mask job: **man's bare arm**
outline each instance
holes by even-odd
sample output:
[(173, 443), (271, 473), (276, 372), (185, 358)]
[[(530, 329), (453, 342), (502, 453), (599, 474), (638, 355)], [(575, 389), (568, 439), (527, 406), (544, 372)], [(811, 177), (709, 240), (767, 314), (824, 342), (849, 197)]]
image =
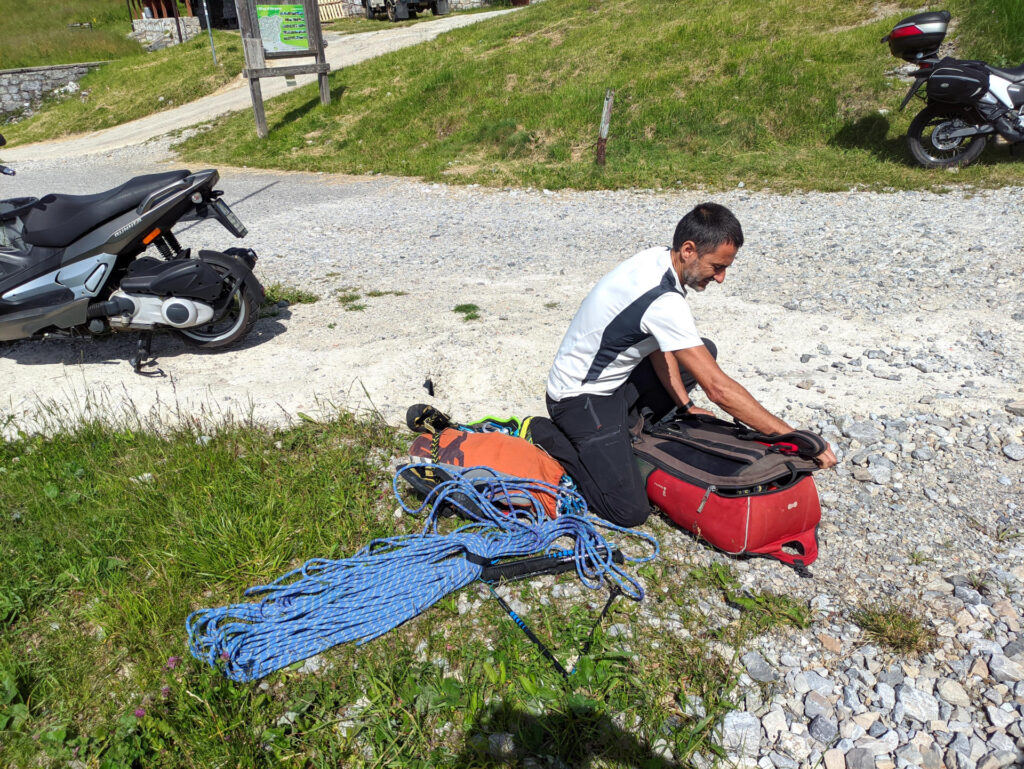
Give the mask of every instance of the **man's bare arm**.
[(705, 346), (702, 346), (675, 351), (674, 355), (679, 364), (685, 367), (694, 377), (708, 398), (718, 406), (741, 422), (756, 430), (769, 434), (790, 432), (793, 428), (767, 410), (741, 385), (722, 371), (715, 360)]
[[(760, 432), (774, 434), (790, 432), (793, 428), (767, 410), (741, 385), (722, 371), (706, 347), (702, 346), (676, 351), (673, 354), (678, 364), (686, 368), (694, 377), (709, 399), (739, 421)], [(838, 461), (830, 448), (814, 459), (820, 466), (825, 468), (834, 466)]]
[(664, 388), (671, 396), (676, 406), (682, 406), (690, 400), (682, 381), (679, 365), (673, 354), (657, 350), (649, 356), (659, 380)]

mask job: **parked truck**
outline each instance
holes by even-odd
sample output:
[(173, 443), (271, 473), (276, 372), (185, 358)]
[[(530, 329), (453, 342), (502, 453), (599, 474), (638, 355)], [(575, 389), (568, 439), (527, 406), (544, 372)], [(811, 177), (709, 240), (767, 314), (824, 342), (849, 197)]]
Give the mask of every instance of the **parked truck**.
[(435, 16), (449, 14), (449, 0), (362, 0), (367, 19), (381, 18), (385, 16), (392, 21), (404, 20), (416, 17), (418, 13), (422, 13), (430, 10)]

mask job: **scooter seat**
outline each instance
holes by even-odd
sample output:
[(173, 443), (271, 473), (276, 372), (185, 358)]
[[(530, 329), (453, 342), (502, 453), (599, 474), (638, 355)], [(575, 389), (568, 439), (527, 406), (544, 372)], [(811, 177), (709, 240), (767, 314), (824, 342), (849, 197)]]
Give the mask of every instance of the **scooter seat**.
[(988, 68), (990, 72), (1013, 82), (1017, 82), (1024, 81), (1024, 65), (1014, 68), (998, 68), (988, 65)]
[(191, 173), (187, 169), (136, 177), (111, 190), (91, 195), (72, 195), (52, 194), (44, 196), (29, 208), (22, 216), (24, 226), (23, 239), (27, 244), (43, 247), (65, 247), (93, 228), (128, 211), (139, 204), (150, 194), (172, 183), (185, 178)]

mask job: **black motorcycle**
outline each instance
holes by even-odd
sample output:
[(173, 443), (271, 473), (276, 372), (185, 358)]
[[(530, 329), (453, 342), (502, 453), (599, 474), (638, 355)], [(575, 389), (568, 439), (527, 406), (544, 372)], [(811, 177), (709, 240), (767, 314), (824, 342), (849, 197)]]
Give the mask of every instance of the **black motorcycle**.
[(915, 80), (899, 108), (904, 109), (909, 102), (924, 86), (927, 104), (911, 122), (907, 136), (910, 152), (918, 163), (926, 167), (964, 167), (977, 160), (990, 137), (1000, 137), (1011, 145), (1024, 141), (1024, 66), (1010, 69), (1000, 69), (979, 61), (938, 57), (938, 49), (945, 37), (951, 16), (948, 10), (916, 14), (901, 20), (881, 42), (888, 42), (892, 54), (919, 67), (911, 75)]
[[(0, 341), (16, 340), (52, 332), (102, 334), (111, 331), (140, 331), (137, 353), (129, 360), (138, 372), (149, 357), (152, 331), (171, 330), (192, 346), (206, 349), (224, 347), (242, 339), (256, 323), (265, 291), (252, 272), (258, 256), (251, 249), (201, 250), (195, 255), (181, 247), (172, 230), (181, 222), (215, 218), (234, 236), (242, 239), (248, 231), (214, 188), (220, 176), (215, 169), (193, 173), (181, 170), (136, 177), (113, 189), (90, 195), (49, 194), (43, 197), (0, 200)], [(13, 175), (12, 169), (0, 165), (1, 173)]]

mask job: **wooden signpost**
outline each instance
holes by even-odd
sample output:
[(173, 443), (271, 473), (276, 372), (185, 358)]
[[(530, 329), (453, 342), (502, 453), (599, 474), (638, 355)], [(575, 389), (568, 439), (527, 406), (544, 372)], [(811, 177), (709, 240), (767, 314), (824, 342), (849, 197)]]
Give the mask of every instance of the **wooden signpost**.
[[(243, 74), (249, 82), (258, 137), (266, 138), (268, 130), (260, 83), (260, 78), (275, 77), (291, 78), (300, 74), (317, 74), (321, 105), (330, 104), (330, 94), (328, 80), (329, 65), (326, 61), (319, 15), (318, 0), (300, 0), (291, 3), (274, 0), (237, 0), (240, 30), (242, 34), (245, 63)], [(313, 62), (277, 67), (267, 67), (267, 60), (297, 58), (314, 57)]]

